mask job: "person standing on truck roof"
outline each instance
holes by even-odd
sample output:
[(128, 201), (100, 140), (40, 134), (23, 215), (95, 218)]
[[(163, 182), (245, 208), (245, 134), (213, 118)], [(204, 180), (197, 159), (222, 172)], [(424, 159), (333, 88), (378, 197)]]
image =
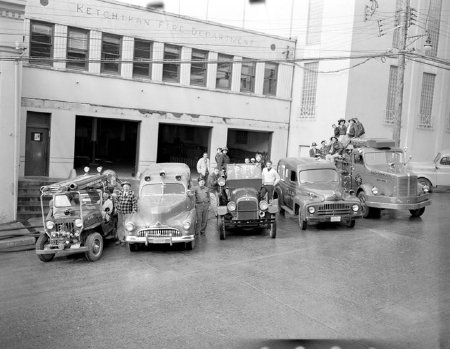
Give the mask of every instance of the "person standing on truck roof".
[(320, 153), (318, 149), (317, 150), (317, 146), (316, 142), (313, 142), (310, 149), (309, 150), (309, 156), (313, 158), (320, 156)]
[(118, 221), (117, 234), (118, 240), (116, 241), (116, 245), (125, 245), (125, 226), (124, 226), (126, 218), (131, 214), (137, 212), (137, 199), (134, 193), (131, 189), (131, 185), (128, 181), (124, 181), (120, 184), (122, 185), (122, 189), (116, 197), (115, 199), (117, 212), (118, 212)]
[(333, 162), (335, 158), (341, 156), (341, 155), (343, 151), (343, 147), (341, 143), (339, 142), (337, 138), (333, 136), (333, 137), (330, 138), (331, 143), (330, 147), (329, 152), (326, 157), (326, 159), (332, 162)]
[(262, 171), (262, 187), (260, 191), (260, 200), (262, 200), (265, 196), (267, 192), (267, 198), (268, 202), (271, 202), (273, 196), (274, 186), (280, 181), (280, 177), (276, 170), (272, 168), (272, 163), (270, 160), (266, 162), (266, 166)]
[(365, 132), (365, 130), (363, 124), (359, 121), (357, 117), (353, 118), (353, 119), (355, 123), (355, 137), (360, 138), (364, 138)]

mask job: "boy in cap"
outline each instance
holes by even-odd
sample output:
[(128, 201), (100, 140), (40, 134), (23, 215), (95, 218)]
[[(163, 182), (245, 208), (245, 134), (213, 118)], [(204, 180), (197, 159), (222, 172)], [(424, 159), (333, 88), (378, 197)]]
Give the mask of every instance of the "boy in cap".
[(313, 142), (310, 149), (309, 150), (309, 156), (314, 158), (319, 156), (320, 154), (319, 155), (319, 150), (317, 148), (317, 144), (314, 142)]

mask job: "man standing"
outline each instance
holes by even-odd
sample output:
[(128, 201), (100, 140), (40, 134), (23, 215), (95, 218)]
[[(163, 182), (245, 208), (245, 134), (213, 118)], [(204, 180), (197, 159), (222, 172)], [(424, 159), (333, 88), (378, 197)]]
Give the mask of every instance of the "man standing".
[(219, 168), (215, 167), (212, 173), (208, 176), (207, 183), (207, 187), (209, 188), (210, 198), (210, 203), (213, 210), (215, 216), (217, 216), (218, 212), (217, 213), (218, 201), (218, 194), (220, 190), (220, 188), (218, 182), (219, 178), (221, 178)]
[(124, 224), (127, 217), (131, 214), (137, 212), (137, 201), (136, 197), (134, 193), (131, 189), (131, 184), (126, 181), (121, 182), (122, 187), (122, 191), (120, 191), (115, 200), (116, 202), (116, 207), (118, 214), (118, 224), (117, 231), (118, 241), (116, 241), (116, 245), (125, 245), (125, 229)]
[(207, 226), (208, 215), (208, 211), (210, 204), (210, 190), (205, 185), (205, 178), (199, 178), (198, 182), (199, 186), (194, 189), (195, 204), (196, 210), (196, 235), (204, 234)]
[(206, 180), (209, 174), (210, 162), (207, 152), (204, 152), (202, 158), (199, 159), (197, 163), (197, 170), (199, 174), (199, 177), (203, 177)]
[(226, 165), (230, 163), (230, 159), (227, 153), (228, 153), (228, 148), (226, 147), (225, 146), (222, 150), (222, 156), (220, 164), (220, 167), (218, 163), (218, 165), (219, 169), (223, 171), (224, 174), (226, 170)]
[(272, 168), (272, 163), (270, 160), (266, 162), (266, 166), (262, 171), (262, 187), (260, 193), (260, 200), (264, 198), (267, 192), (267, 198), (268, 202), (271, 202), (273, 196), (274, 186), (280, 181), (280, 177), (276, 170)]
[(215, 157), (216, 166), (220, 169), (219, 164), (220, 163), (222, 162), (221, 157), (222, 159), (222, 148), (220, 147), (218, 147), (217, 150)]
[(358, 138), (363, 138), (365, 133), (365, 130), (363, 124), (355, 117), (354, 119), (353, 117), (355, 124), (355, 137)]

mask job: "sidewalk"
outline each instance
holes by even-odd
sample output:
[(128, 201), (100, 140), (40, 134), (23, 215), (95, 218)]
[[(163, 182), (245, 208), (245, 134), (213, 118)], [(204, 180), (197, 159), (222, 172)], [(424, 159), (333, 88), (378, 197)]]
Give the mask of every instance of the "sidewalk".
[(35, 248), (35, 243), (36, 239), (39, 235), (39, 232), (43, 230), (42, 227), (42, 220), (39, 218), (32, 218), (26, 222), (26, 225), (20, 222), (14, 222), (4, 223), (0, 224), (0, 252), (7, 252), (27, 250)]

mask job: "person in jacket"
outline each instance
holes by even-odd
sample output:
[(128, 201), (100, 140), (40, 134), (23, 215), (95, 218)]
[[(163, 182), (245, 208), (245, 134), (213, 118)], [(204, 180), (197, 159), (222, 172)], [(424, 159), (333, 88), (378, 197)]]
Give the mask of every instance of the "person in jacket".
[(314, 142), (313, 142), (310, 149), (309, 150), (309, 156), (315, 158), (320, 156), (319, 148), (318, 150), (317, 148), (317, 144)]
[(226, 172), (226, 165), (230, 163), (230, 159), (228, 155), (228, 148), (226, 147), (225, 146), (222, 150), (222, 155), (219, 162), (217, 167), (221, 170), (224, 175)]
[(212, 173), (208, 176), (207, 180), (206, 185), (209, 189), (210, 197), (210, 203), (215, 216), (217, 217), (218, 211), (217, 209), (218, 205), (218, 195), (220, 191), (220, 187), (218, 183), (218, 182), (221, 177), (219, 168), (215, 167)]
[(338, 126), (337, 128), (336, 124), (332, 124), (333, 134), (335, 137), (339, 137), (340, 132)]
[(347, 131), (346, 120), (342, 118), (338, 120), (338, 127), (339, 131), (338, 140), (342, 143), (344, 138), (346, 135)]
[(325, 140), (322, 140), (321, 142), (321, 146), (319, 150), (320, 156), (323, 159), (325, 159), (329, 151), (329, 147)]
[(208, 178), (210, 165), (210, 159), (209, 161), (207, 152), (204, 152), (202, 157), (198, 160), (197, 165), (197, 171), (199, 174), (199, 178), (202, 177), (206, 180)]
[(219, 166), (219, 164), (221, 161), (222, 156), (223, 156), (222, 152), (222, 148), (218, 146), (217, 151), (215, 155), (215, 158), (216, 166)]
[(330, 138), (330, 148), (328, 153), (326, 157), (326, 159), (333, 162), (336, 157), (340, 157), (344, 149), (342, 145), (338, 140), (336, 136), (335, 138), (334, 136)]
[(118, 215), (118, 224), (117, 231), (118, 241), (116, 242), (117, 246), (119, 244), (123, 246), (125, 243), (125, 226), (124, 226), (126, 218), (131, 214), (136, 213), (138, 208), (137, 205), (137, 199), (134, 193), (131, 189), (131, 185), (128, 181), (124, 181), (121, 183), (122, 189), (116, 197), (115, 200), (115, 205)]
[(198, 187), (194, 188), (194, 192), (196, 212), (196, 228), (195, 226), (196, 235), (203, 234), (205, 233), (207, 225), (209, 207), (210, 205), (210, 189), (205, 186), (205, 178), (199, 178), (198, 183)]
[(357, 117), (356, 117), (354, 118), (353, 118), (355, 125), (355, 137), (360, 138), (364, 138), (365, 132), (365, 130), (363, 124), (361, 123)]

